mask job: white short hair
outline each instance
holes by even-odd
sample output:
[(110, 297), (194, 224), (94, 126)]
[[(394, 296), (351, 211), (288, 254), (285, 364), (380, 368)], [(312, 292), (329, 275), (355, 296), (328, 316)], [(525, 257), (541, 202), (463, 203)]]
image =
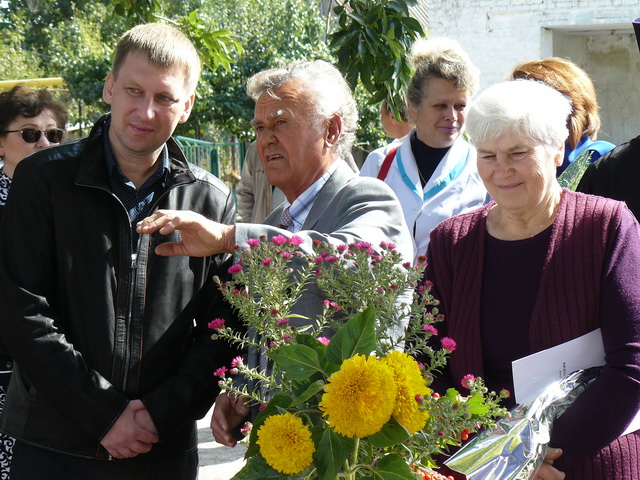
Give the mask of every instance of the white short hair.
[(506, 134), (521, 134), (543, 145), (556, 146), (563, 144), (568, 137), (567, 120), (571, 112), (571, 102), (555, 89), (541, 82), (530, 80), (515, 80), (498, 83), (484, 90), (474, 101), (469, 110), (465, 124), (466, 129), (474, 143), (481, 143), (498, 138)]

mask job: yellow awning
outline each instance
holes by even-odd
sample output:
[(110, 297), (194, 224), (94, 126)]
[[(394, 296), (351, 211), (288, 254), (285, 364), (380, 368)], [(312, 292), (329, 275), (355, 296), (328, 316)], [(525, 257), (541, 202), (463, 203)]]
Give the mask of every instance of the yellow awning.
[(0, 81), (0, 89), (9, 89), (19, 84), (32, 87), (59, 86), (64, 86), (64, 81), (62, 77), (49, 77), (47, 78), (26, 79), (16, 80), (10, 80)]

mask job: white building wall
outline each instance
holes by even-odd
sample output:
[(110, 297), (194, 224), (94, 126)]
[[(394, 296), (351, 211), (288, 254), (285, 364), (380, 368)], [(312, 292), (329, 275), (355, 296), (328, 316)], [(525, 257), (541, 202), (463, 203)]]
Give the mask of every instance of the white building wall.
[(640, 135), (640, 51), (636, 42), (631, 22), (640, 16), (640, 1), (631, 0), (428, 0), (429, 14), (429, 34), (433, 37), (445, 36), (456, 39), (468, 53), (481, 70), (481, 89), (507, 78), (513, 67), (521, 62), (554, 56), (569, 58), (587, 71), (595, 82), (603, 123), (600, 138), (618, 144)]

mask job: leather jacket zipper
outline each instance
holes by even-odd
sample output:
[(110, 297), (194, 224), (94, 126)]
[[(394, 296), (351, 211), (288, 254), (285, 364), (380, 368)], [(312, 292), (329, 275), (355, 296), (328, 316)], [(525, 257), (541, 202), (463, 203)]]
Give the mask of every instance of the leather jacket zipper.
[[(126, 332), (126, 343), (130, 345), (134, 337), (132, 332), (134, 319), (133, 318), (133, 306), (136, 287), (137, 255), (137, 253), (131, 253), (130, 274), (129, 293), (128, 318)], [(131, 362), (131, 349), (129, 345), (126, 351), (125, 358), (123, 364), (123, 386), (126, 390), (128, 383), (128, 379)], [(140, 243), (138, 242), (138, 247)]]

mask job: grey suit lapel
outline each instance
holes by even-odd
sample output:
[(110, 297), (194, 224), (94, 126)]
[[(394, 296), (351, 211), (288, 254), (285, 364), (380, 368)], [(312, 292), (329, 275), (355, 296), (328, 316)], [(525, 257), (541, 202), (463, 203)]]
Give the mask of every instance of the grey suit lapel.
[[(348, 181), (356, 175), (343, 160), (337, 160), (338, 164), (332, 175), (319, 192), (309, 213), (302, 227), (303, 230), (314, 230), (316, 225), (320, 219), (326, 216), (327, 206), (335, 196), (344, 186)], [(333, 216), (338, 212), (332, 212)]]

